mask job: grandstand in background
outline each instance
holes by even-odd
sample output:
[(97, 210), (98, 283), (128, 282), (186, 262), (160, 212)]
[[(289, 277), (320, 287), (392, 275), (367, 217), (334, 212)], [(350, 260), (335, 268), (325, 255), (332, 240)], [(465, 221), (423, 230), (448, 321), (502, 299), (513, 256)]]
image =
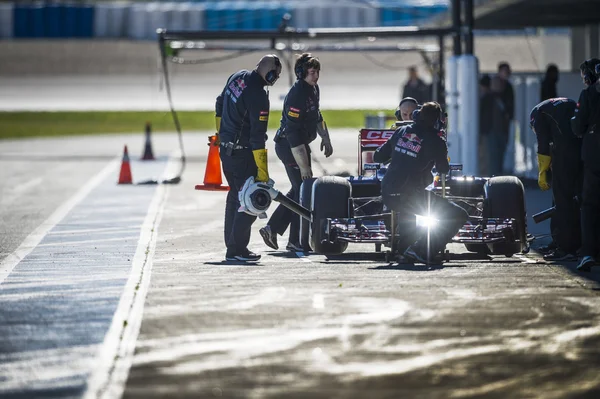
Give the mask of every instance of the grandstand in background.
[(273, 30), (278, 28), (285, 13), (291, 16), (290, 26), (297, 28), (397, 26), (421, 25), (433, 18), (448, 11), (450, 0), (351, 0), (261, 1), (217, 1), (213, 0), (189, 1), (143, 1), (61, 2), (17, 1), (0, 3), (0, 38), (6, 39), (59, 38), (120, 38), (138, 40), (155, 40), (157, 27), (173, 30)]

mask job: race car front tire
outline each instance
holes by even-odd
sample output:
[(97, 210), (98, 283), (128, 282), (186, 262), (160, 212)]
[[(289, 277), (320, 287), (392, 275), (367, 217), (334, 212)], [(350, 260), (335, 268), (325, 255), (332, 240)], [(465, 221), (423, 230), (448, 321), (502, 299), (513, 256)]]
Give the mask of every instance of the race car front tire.
[(313, 185), (311, 203), (312, 215), (313, 221), (311, 225), (311, 247), (317, 253), (327, 255), (337, 255), (343, 253), (347, 248), (348, 243), (344, 241), (339, 241), (329, 242), (326, 231), (327, 218), (349, 218), (348, 201), (351, 195), (351, 184), (347, 179), (335, 176), (325, 176), (317, 179)]
[(517, 253), (521, 253), (526, 247), (527, 240), (526, 233), (526, 224), (525, 201), (524, 188), (522, 183), (517, 177), (511, 176), (497, 176), (489, 179), (484, 188), (485, 196), (483, 211), (483, 218), (514, 218), (516, 222), (517, 228), (516, 235), (513, 240), (488, 244), (491, 253), (499, 255), (511, 256)]
[[(312, 191), (314, 183), (316, 180), (316, 178), (311, 178), (303, 181), (300, 187), (299, 200), (300, 205), (306, 208), (310, 211), (312, 211)], [(300, 232), (299, 236), (300, 238), (300, 244), (305, 251), (309, 251), (312, 250), (310, 243), (310, 222), (303, 218), (300, 218), (300, 222), (299, 226)]]

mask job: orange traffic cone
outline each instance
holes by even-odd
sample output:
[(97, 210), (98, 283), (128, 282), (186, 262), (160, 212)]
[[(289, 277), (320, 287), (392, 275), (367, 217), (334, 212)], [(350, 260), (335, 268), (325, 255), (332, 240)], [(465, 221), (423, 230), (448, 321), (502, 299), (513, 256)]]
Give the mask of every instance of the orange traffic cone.
[(128, 152), (127, 145), (124, 146), (124, 151), (120, 173), (118, 184), (132, 184), (132, 175), (130, 166), (130, 162)]
[(150, 122), (146, 122), (145, 133), (145, 146), (144, 153), (141, 159), (142, 160), (155, 160), (155, 158), (153, 154), (152, 145), (150, 136), (151, 132), (151, 126)]
[(229, 186), (222, 186), (221, 163), (219, 153), (219, 147), (216, 141), (218, 137), (214, 136), (210, 136), (209, 151), (203, 184), (194, 186), (196, 190), (223, 191), (229, 191)]

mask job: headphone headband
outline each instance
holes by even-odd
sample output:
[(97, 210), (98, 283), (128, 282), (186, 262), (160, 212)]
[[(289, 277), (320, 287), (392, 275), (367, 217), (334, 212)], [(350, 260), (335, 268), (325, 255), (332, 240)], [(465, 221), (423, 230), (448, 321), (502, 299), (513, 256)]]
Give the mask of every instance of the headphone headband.
[(313, 57), (311, 53), (303, 53), (297, 61), (294, 71), (297, 78), (299, 81), (307, 77), (308, 71), (307, 64), (312, 60), (316, 58), (314, 57)]

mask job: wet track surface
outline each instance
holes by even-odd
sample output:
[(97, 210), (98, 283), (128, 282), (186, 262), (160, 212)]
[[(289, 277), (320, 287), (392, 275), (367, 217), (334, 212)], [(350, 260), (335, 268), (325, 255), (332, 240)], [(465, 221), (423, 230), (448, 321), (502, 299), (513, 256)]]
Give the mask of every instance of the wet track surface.
[[(55, 226), (48, 226), (38, 243), (0, 281), (0, 397), (104, 396), (146, 397), (318, 397), (427, 397), (596, 397), (600, 390), (600, 322), (599, 271), (584, 276), (574, 270), (575, 263), (545, 263), (535, 251), (523, 256), (478, 258), (451, 244), (452, 260), (439, 266), (389, 264), (373, 254), (373, 245), (350, 245), (348, 253), (336, 258), (273, 251), (264, 245), (257, 231), (265, 221), (255, 222), (250, 247), (264, 257), (254, 266), (225, 262), (222, 237), (224, 193), (193, 191), (204, 173), (205, 134), (185, 135), (187, 148), (194, 148), (181, 184), (170, 186), (115, 186), (122, 145), (128, 141), (131, 154), (141, 153), (143, 137), (123, 136), (61, 140), (32, 140), (0, 143), (2, 209), (1, 263), (4, 268), (18, 247), (60, 208), (72, 202)], [(161, 158), (152, 164), (132, 160), (133, 179), (145, 179), (177, 166), (176, 158), (167, 166), (166, 157), (177, 147), (174, 135), (155, 135), (155, 152)], [(353, 132), (333, 132), (334, 156), (322, 164), (331, 172), (353, 168), (356, 141), (345, 138)], [(549, 206), (548, 193), (527, 189), (530, 232), (543, 234), (548, 226), (532, 224), (530, 215)], [(270, 174), (278, 182), (286, 181), (283, 169), (271, 155)], [(132, 301), (126, 313), (120, 312), (128, 297)], [(135, 265), (139, 255), (144, 259), (142, 271)], [(92, 247), (102, 248), (102, 255), (94, 254)], [(88, 183), (89, 193), (80, 193)]]

